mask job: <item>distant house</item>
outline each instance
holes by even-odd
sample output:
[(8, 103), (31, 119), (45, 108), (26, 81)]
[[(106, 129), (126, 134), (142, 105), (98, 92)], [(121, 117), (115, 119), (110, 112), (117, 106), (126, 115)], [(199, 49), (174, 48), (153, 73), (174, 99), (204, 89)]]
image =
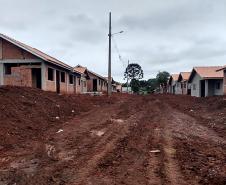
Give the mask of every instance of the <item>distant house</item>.
[(126, 88), (128, 87), (122, 87), (122, 93), (132, 93), (133, 92), (131, 87)]
[(117, 84), (116, 85), (116, 91), (118, 92), (122, 92), (122, 85), (123, 84), (119, 83)]
[(186, 95), (190, 95), (191, 93), (191, 87), (189, 83), (188, 84), (188, 80), (190, 76), (191, 72), (181, 72), (179, 75), (178, 79), (178, 83), (180, 83), (180, 90), (179, 90), (181, 94)]
[(224, 66), (220, 69), (217, 71), (223, 71), (223, 77), (224, 75), (223, 84), (223, 94), (226, 95), (226, 65)]
[(223, 95), (223, 71), (218, 71), (218, 70), (223, 68), (220, 66), (213, 66), (211, 67), (194, 67), (189, 78), (188, 83), (192, 84), (191, 85), (191, 96), (202, 97), (212, 96), (217, 95)]
[[(102, 76), (98, 74), (93, 72), (85, 67), (81, 66), (82, 65), (77, 65), (74, 69), (75, 71), (79, 71), (83, 73), (85, 72), (87, 77), (89, 77), (86, 80), (87, 87), (85, 88), (87, 88), (87, 92), (107, 92), (107, 80)], [(83, 82), (84, 84), (85, 82), (85, 78)]]
[(78, 74), (76, 79), (75, 86), (76, 87), (75, 90), (77, 94), (79, 94), (86, 93), (87, 91), (87, 80), (89, 80), (90, 79), (88, 73), (87, 68), (83, 67), (79, 65), (74, 68), (74, 72), (76, 72)]
[(72, 67), (36, 49), (13, 39), (0, 33), (0, 85), (24, 86), (29, 87), (39, 88), (46, 91), (51, 91), (59, 93), (75, 93), (75, 81), (78, 75), (73, 69)]
[[(111, 80), (112, 92), (122, 92), (122, 83), (121, 85), (118, 81), (117, 83), (112, 77)], [(108, 83), (108, 77), (105, 77), (105, 78)]]
[(178, 83), (178, 80), (179, 74), (172, 74), (169, 79), (168, 84), (168, 93), (173, 94), (180, 94), (180, 83)]

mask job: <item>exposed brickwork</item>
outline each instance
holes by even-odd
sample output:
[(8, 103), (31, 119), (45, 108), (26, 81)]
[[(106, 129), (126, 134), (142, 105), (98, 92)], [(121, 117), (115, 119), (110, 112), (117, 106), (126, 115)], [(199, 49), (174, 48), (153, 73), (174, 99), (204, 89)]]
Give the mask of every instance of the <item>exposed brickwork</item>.
[(93, 92), (93, 79), (89, 79), (88, 81), (87, 79), (87, 91), (91, 92), (92, 90)]
[(81, 94), (81, 78), (78, 78), (77, 76), (76, 81), (76, 92), (77, 94)]
[(223, 82), (224, 86), (224, 95), (226, 95), (226, 70), (224, 70), (224, 84)]
[(92, 92), (93, 90), (93, 79), (97, 79), (97, 91), (100, 92), (106, 92), (107, 90), (107, 85), (104, 85), (104, 81), (105, 83), (107, 82), (102, 79), (92, 74), (89, 74), (90, 79), (88, 80), (87, 81), (87, 91)]
[(54, 70), (53, 81), (48, 80), (48, 67), (50, 66), (46, 66), (45, 73), (45, 77), (46, 81), (45, 79), (45, 86), (46, 84), (45, 90), (48, 91), (56, 92), (56, 80), (55, 82), (56, 78), (55, 69)]
[(70, 84), (68, 85), (68, 89), (67, 93), (70, 94), (74, 94), (75, 93), (75, 89), (74, 84)]
[(4, 83), (5, 85), (18, 86), (32, 87), (32, 74), (31, 69), (26, 67), (27, 66), (21, 66), (19, 67), (12, 67), (11, 72), (12, 72), (11, 75), (5, 75), (4, 78)]
[(37, 57), (22, 49), (12, 44), (5, 40), (3, 40), (2, 43), (2, 48), (3, 54), (2, 58), (5, 59), (38, 59)]

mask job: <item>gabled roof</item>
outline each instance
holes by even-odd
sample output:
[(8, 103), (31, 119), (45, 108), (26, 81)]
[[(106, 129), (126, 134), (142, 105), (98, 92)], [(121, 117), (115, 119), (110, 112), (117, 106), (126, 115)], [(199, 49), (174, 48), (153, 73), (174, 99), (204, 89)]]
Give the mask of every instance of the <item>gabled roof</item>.
[(171, 85), (173, 79), (173, 81), (178, 81), (179, 74), (172, 74), (169, 79), (169, 85)]
[(74, 71), (76, 72), (80, 72), (79, 73), (83, 74), (87, 72), (88, 74), (91, 73), (93, 75), (98, 77), (99, 78), (104, 80), (105, 81), (106, 81), (105, 77), (102, 76), (88, 69), (87, 68), (80, 65), (76, 65), (78, 66), (74, 67)]
[(216, 71), (226, 70), (226, 65), (221, 68)]
[(62, 62), (55, 58), (50, 56), (35, 48), (33, 48), (25, 44), (20, 42), (5, 35), (1, 34), (0, 33), (0, 38), (1, 38), (13, 44), (14, 45), (15, 45), (20, 48), (25, 50), (30, 53), (45, 61), (56, 65), (67, 69), (71, 70), (74, 69), (70, 66)]
[(76, 65), (78, 66), (74, 67), (74, 71), (80, 73), (80, 74), (84, 74), (87, 70), (87, 68), (80, 65)]
[(189, 79), (191, 72), (181, 72), (179, 75), (178, 79), (179, 83), (181, 81), (187, 81)]
[(106, 78), (92, 71), (88, 70), (88, 73), (90, 73), (94, 75), (95, 76), (96, 76), (101, 79), (105, 81), (108, 81), (105, 79)]
[(179, 76), (179, 74), (172, 74), (171, 76), (174, 81), (177, 81)]
[(222, 66), (209, 66), (207, 67), (194, 67), (191, 74), (189, 78), (189, 82), (191, 82), (196, 72), (202, 79), (223, 79), (223, 71), (219, 71), (219, 69), (222, 69)]

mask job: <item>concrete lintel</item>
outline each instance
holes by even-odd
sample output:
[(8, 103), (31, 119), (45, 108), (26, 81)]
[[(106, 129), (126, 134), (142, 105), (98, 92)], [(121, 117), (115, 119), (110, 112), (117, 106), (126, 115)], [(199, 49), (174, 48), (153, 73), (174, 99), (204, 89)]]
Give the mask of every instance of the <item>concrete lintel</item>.
[(39, 63), (44, 62), (40, 59), (2, 59), (4, 60), (0, 60), (0, 64), (7, 63)]

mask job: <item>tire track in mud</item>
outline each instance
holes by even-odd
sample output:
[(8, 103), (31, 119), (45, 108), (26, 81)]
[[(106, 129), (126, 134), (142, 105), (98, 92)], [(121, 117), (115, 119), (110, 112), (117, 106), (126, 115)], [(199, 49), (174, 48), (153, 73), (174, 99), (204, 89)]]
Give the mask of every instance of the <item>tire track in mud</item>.
[(179, 185), (177, 184), (183, 185), (198, 184), (194, 181), (191, 181), (191, 179), (185, 179), (180, 169), (179, 164), (176, 158), (176, 150), (174, 145), (173, 136), (174, 128), (171, 127), (174, 121), (172, 118), (174, 115), (171, 113), (172, 111), (166, 104), (158, 99), (155, 102), (156, 107), (155, 108), (156, 112), (157, 110), (157, 116), (152, 120), (159, 123), (157, 128), (155, 128), (155, 136), (156, 140), (159, 144), (160, 154), (159, 172), (161, 175), (161, 182), (157, 183), (150, 182), (150, 184), (166, 184)]
[[(100, 178), (100, 174), (98, 174), (98, 170), (99, 165), (104, 157), (109, 155), (115, 148), (120, 141), (130, 132), (130, 127), (132, 127), (137, 124), (134, 121), (134, 120), (140, 112), (137, 112), (137, 106), (142, 106), (143, 101), (142, 103), (137, 102), (137, 104), (132, 104), (128, 113), (128, 106), (123, 106), (126, 104), (121, 104), (118, 109), (117, 114), (114, 115), (110, 121), (113, 123), (109, 125), (106, 133), (110, 132), (108, 133), (112, 136), (114, 136), (107, 142), (103, 143), (102, 140), (106, 140), (104, 138), (99, 141), (104, 144), (95, 143), (95, 147), (96, 149), (93, 156), (91, 156), (87, 163), (84, 167), (80, 168), (78, 172), (75, 176), (76, 177), (73, 181), (72, 179), (73, 184), (110, 184), (109, 180), (104, 178)], [(106, 127), (105, 123), (102, 125)], [(100, 128), (100, 125), (96, 126)]]
[(171, 184), (211, 184), (211, 185), (216, 184), (218, 185), (225, 184), (224, 175), (224, 171), (222, 175), (222, 171), (226, 169), (222, 163), (217, 162), (226, 159), (222, 156), (226, 156), (224, 150), (225, 146), (225, 140), (221, 137), (213, 130), (209, 128), (204, 126), (200, 120), (190, 116), (190, 115), (183, 113), (176, 109), (173, 109), (170, 105), (166, 103), (162, 110), (165, 114), (162, 121), (165, 127), (164, 130), (164, 139), (166, 162), (165, 162), (167, 178)]
[(154, 128), (158, 128), (158, 123), (151, 122), (154, 117), (158, 117), (158, 113), (156, 112), (155, 108), (152, 109), (149, 103), (145, 97), (143, 100), (142, 112), (138, 112), (137, 115), (136, 124), (129, 129), (129, 133), (123, 138), (118, 142), (116, 148), (110, 153), (104, 157), (98, 167), (102, 179), (107, 179), (108, 184), (161, 184), (162, 179), (163, 175), (160, 169), (161, 163), (161, 159), (162, 155), (149, 153), (153, 149), (159, 148), (159, 142), (160, 137), (155, 137)]
[[(129, 102), (121, 102), (118, 104), (105, 107), (98, 108), (90, 113), (86, 114), (86, 117), (76, 119), (69, 124), (65, 130), (64, 136), (58, 138), (57, 146), (58, 150), (61, 154), (61, 160), (57, 163), (61, 164), (61, 163), (65, 164), (70, 163), (70, 168), (74, 165), (73, 174), (67, 183), (70, 184), (89, 184), (96, 180), (93, 179), (99, 160), (113, 150), (116, 143), (127, 134), (129, 128), (132, 123), (130, 119), (135, 119), (133, 118), (136, 113), (136, 107), (142, 104), (144, 102), (138, 101), (130, 106), (130, 111), (128, 115), (128, 107), (123, 105)], [(69, 161), (65, 161), (63, 158), (67, 155), (68, 152), (71, 156)], [(71, 128), (74, 123), (78, 124), (78, 128)], [(99, 131), (103, 132), (100, 136), (96, 135)], [(67, 134), (70, 136), (69, 143), (67, 142), (68, 138)], [(77, 140), (80, 141), (75, 144), (72, 142)], [(132, 98), (127, 101), (130, 101), (134, 99)], [(62, 156), (62, 152), (64, 153)]]

